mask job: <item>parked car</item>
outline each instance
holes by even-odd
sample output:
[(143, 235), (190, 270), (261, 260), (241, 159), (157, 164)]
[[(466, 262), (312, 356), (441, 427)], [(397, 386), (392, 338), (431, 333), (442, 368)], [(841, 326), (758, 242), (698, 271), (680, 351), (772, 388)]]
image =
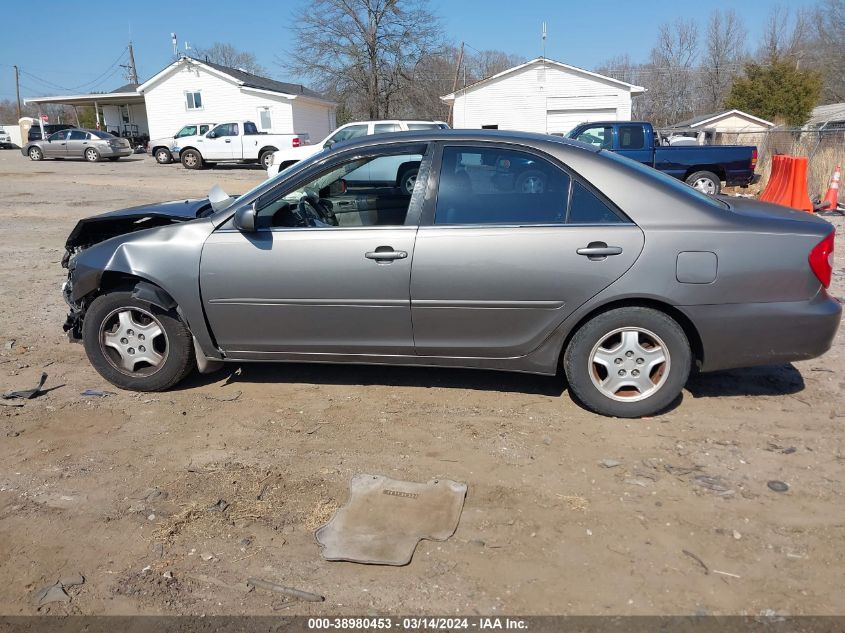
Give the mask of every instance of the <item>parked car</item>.
[[(233, 199), (215, 187), (208, 198), (137, 207), (79, 221), (66, 243), (64, 295), (71, 309), (65, 327), (73, 339), (82, 339), (90, 362), (105, 379), (124, 389), (153, 392), (174, 386), (195, 368), (209, 372), (222, 362), (276, 361), (358, 363), (482, 368), (554, 375), (563, 367), (572, 396), (589, 409), (605, 415), (632, 417), (654, 414), (675, 402), (694, 364), (706, 371), (814, 358), (829, 349), (840, 322), (841, 304), (827, 293), (832, 271), (833, 227), (817, 216), (747, 199), (711, 197), (632, 160), (575, 141), (528, 133), (436, 130), (374, 136), (337, 144)], [(421, 184), (410, 196), (393, 186), (348, 186), (346, 175), (399, 155), (419, 158)]]
[(649, 122), (612, 121), (581, 124), (568, 133), (568, 137), (623, 155), (666, 173), (707, 194), (719, 194), (723, 181), (729, 186), (746, 186), (758, 180), (755, 170), (757, 161), (757, 148), (753, 146), (733, 146), (729, 145), (697, 146), (675, 145), (661, 146), (654, 141), (659, 138)]
[[(449, 125), (441, 121), (419, 121), (380, 120), (374, 121), (348, 123), (336, 129), (328, 136), (317, 144), (304, 146), (281, 149), (273, 154), (267, 167), (268, 177), (273, 177), (281, 170), (313, 155), (325, 148), (331, 147), (334, 143), (370, 135), (403, 131), (412, 131), (442, 129), (448, 129)], [(407, 180), (415, 179), (416, 172), (405, 174)]]
[(179, 157), (184, 167), (190, 169), (200, 169), (207, 163), (227, 162), (250, 163), (258, 163), (266, 168), (273, 153), (281, 147), (298, 147), (310, 142), (307, 134), (269, 134), (260, 132), (253, 121), (238, 121), (219, 124), (203, 135), (188, 136), (176, 139), (170, 150), (174, 158)]
[(75, 126), (67, 124), (43, 124), (44, 134), (42, 137), (41, 127), (36, 120), (28, 133), (28, 142), (41, 140), (45, 139), (54, 133), (63, 130), (71, 129)]
[(0, 148), (10, 148), (14, 147), (10, 135), (4, 128), (0, 127)]
[(123, 157), (130, 156), (133, 152), (128, 140), (116, 137), (109, 133), (97, 130), (72, 128), (55, 132), (46, 139), (27, 143), (21, 150), (22, 154), (34, 161), (39, 161), (45, 158), (83, 158), (90, 162), (96, 162), (104, 158), (114, 162)]
[(170, 164), (173, 160), (173, 156), (170, 148), (175, 145), (178, 146), (178, 140), (185, 137), (205, 135), (210, 129), (214, 127), (215, 123), (197, 123), (185, 125), (173, 136), (150, 140), (147, 146), (147, 152), (154, 157), (159, 164)]

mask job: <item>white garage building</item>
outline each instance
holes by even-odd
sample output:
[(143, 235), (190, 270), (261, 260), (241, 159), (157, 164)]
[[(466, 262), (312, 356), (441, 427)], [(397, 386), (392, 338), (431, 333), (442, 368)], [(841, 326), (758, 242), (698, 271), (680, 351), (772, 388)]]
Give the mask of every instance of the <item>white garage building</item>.
[(564, 134), (580, 123), (604, 120), (631, 120), (631, 97), (646, 92), (645, 88), (549, 59), (538, 58), (465, 87), (440, 99), (453, 107), (453, 127), (468, 129), (502, 129), (554, 134)]
[(136, 91), (144, 97), (150, 136), (156, 138), (172, 135), (186, 124), (204, 122), (222, 122), (240, 120), (253, 120), (261, 131), (280, 133), (308, 133), (312, 140), (322, 139), (336, 127), (335, 120), (336, 103), (301, 85), (281, 82), (217, 64), (186, 57), (182, 57), (139, 86)]

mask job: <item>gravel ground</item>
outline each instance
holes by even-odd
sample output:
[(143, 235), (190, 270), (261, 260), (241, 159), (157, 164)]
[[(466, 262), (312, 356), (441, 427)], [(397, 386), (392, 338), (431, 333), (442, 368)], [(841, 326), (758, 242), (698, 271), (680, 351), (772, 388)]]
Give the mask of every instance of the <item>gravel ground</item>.
[[(845, 505), (843, 497), (843, 333), (826, 356), (812, 361), (693, 377), (676, 409), (652, 419), (626, 421), (596, 417), (570, 402), (563, 379), (460, 370), (252, 364), (190, 379), (171, 392), (156, 394), (123, 393), (107, 384), (90, 368), (81, 346), (68, 343), (60, 330), (66, 312), (61, 297), (63, 240), (80, 217), (136, 204), (203, 195), (216, 181), (235, 194), (261, 181), (264, 172), (243, 166), (192, 172), (143, 157), (93, 165), (78, 161), (30, 162), (15, 151), (0, 151), (0, 389), (30, 388), (47, 371), (46, 393), (16, 408), (0, 406), (0, 614), (387, 614), (391, 613), (532, 614), (845, 614)], [(395, 568), (322, 561), (312, 533), (345, 501), (350, 477), (362, 472), (415, 481), (445, 478), (466, 482), (469, 490), (457, 533), (444, 543), (421, 541), (409, 566)], [(283, 596), (245, 588), (250, 576), (326, 595), (325, 603), (286, 602)], [(79, 572), (85, 584), (68, 586), (69, 602), (37, 606), (34, 593), (58, 578)], [(843, 256), (839, 250), (832, 292), (843, 296)], [(87, 387), (115, 392), (103, 398), (80, 396)], [(790, 490), (778, 493), (766, 485), (771, 479), (786, 482)], [(230, 505), (225, 513), (207, 511), (221, 499)]]

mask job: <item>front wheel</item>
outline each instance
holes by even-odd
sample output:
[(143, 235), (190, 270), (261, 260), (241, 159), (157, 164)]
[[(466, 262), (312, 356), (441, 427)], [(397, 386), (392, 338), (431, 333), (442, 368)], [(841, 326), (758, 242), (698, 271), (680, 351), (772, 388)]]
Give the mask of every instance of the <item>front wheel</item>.
[(709, 195), (715, 195), (721, 192), (721, 180), (716, 174), (708, 171), (699, 171), (688, 176), (685, 182), (697, 190)]
[(132, 293), (127, 291), (115, 291), (100, 296), (91, 303), (83, 322), (83, 343), (89, 360), (98, 373), (111, 383), (121, 388), (136, 391), (162, 391), (178, 383), (192, 371), (195, 360), (191, 333), (175, 312), (168, 312), (132, 297)]
[(692, 355), (686, 335), (676, 321), (664, 313), (651, 308), (641, 307), (623, 307), (600, 314), (583, 325), (572, 338), (564, 354), (564, 367), (571, 395), (588, 409), (602, 415), (625, 418), (633, 418), (652, 415), (665, 409), (677, 398), (686, 382), (690, 371)]
[(44, 157), (43, 153), (40, 148), (36, 147), (29, 148), (28, 155), (32, 161), (41, 161)]
[(172, 160), (172, 156), (169, 150), (165, 148), (159, 148), (155, 150), (154, 154), (156, 161), (160, 164), (169, 164)]
[(201, 169), (203, 166), (203, 160), (201, 155), (197, 150), (188, 149), (180, 153), (180, 160), (183, 166), (187, 169)]

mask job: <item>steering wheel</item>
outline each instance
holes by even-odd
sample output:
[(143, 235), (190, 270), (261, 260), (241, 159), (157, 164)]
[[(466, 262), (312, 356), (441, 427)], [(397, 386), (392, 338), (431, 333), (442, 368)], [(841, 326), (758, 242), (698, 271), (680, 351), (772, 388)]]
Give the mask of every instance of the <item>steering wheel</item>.
[(306, 226), (313, 227), (318, 226), (318, 223), (333, 226), (338, 226), (338, 221), (332, 209), (326, 204), (321, 201), (318, 196), (312, 193), (307, 193), (298, 200), (298, 213), (300, 221)]

